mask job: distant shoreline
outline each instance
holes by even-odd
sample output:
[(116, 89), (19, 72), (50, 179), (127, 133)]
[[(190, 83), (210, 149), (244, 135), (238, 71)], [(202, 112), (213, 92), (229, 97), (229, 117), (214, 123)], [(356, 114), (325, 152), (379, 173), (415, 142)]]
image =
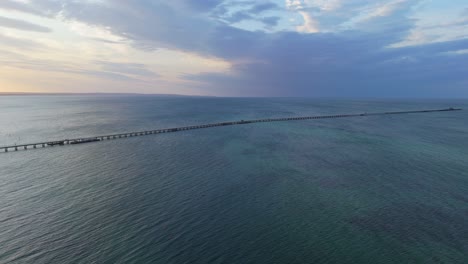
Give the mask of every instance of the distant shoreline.
[(304, 96), (306, 97), (290, 96), (275, 96), (271, 97), (255, 96), (221, 96), (199, 95), (166, 94), (156, 94), (134, 93), (47, 93), (21, 92), (0, 92), (0, 97), (15, 96), (98, 96), (137, 96), (160, 97), (183, 97), (206, 98), (240, 98), (244, 99), (253, 98), (259, 99), (261, 98), (266, 99), (264, 98), (303, 99), (314, 99), (337, 100), (377, 100), (392, 101), (397, 100), (397, 101), (420, 100), (452, 100), (463, 101), (468, 100), (468, 98), (435, 97), (330, 97), (326, 96), (322, 97), (312, 97)]
[(131, 93), (44, 93), (22, 92), (0, 92), (0, 96), (149, 96), (172, 97), (215, 97), (213, 96), (190, 95), (170, 94), (153, 94)]

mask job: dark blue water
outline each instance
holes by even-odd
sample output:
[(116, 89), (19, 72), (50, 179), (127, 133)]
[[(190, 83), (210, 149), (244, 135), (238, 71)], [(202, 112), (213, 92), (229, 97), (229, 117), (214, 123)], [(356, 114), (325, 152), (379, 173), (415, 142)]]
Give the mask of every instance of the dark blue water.
[[(0, 263), (464, 263), (468, 263), (468, 111), (455, 112), (266, 123), (205, 129), (71, 146), (14, 152), (0, 154)], [(0, 145), (4, 145), (233, 120), (278, 117), (455, 107), (468, 108), (468, 100), (346, 100), (130, 97), (0, 97)]]

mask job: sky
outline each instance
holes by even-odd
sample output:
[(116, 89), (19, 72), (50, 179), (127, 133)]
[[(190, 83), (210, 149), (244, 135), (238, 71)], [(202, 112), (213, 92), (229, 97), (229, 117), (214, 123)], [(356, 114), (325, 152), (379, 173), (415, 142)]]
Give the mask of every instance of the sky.
[(315, 97), (450, 98), (468, 98), (468, 0), (209, 0), (0, 0), (0, 92), (99, 93), (152, 93), (221, 96)]

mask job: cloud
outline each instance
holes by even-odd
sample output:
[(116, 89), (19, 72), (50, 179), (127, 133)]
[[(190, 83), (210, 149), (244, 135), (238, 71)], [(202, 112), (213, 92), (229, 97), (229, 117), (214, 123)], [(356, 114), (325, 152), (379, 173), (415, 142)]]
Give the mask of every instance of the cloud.
[(300, 15), (303, 21), (303, 24), (296, 26), (296, 30), (299, 32), (306, 33), (316, 33), (320, 31), (320, 27), (319, 22), (318, 20), (314, 18), (312, 13), (308, 12), (308, 4), (302, 0), (286, 0), (286, 8), (291, 11), (296, 12)]
[(304, 2), (301, 0), (285, 0), (285, 4), (287, 9), (292, 10), (300, 10), (304, 8)]
[[(198, 81), (213, 94), (227, 94), (235, 96), (252, 95), (258, 96), (267, 94), (274, 96), (306, 96), (385, 97), (389, 96), (402, 97), (420, 97), (455, 96), (468, 96), (468, 91), (464, 88), (466, 84), (466, 70), (468, 66), (467, 56), (445, 56), (444, 52), (462, 49), (468, 45), (468, 40), (431, 44), (422, 46), (393, 49), (383, 48), (382, 44), (394, 42), (392, 38), (386, 38), (385, 34), (350, 37), (340, 37), (330, 34), (301, 35), (296, 33), (282, 33), (273, 44), (263, 48), (263, 52), (257, 55), (253, 62), (235, 64), (229, 74), (207, 74), (187, 76), (190, 80)], [(374, 40), (380, 38), (380, 43)]]
[(417, 45), (440, 42), (446, 42), (460, 39), (467, 38), (468, 30), (468, 15), (466, 10), (461, 12), (459, 16), (450, 17), (446, 20), (440, 20), (435, 22), (434, 20), (430, 20), (425, 23), (418, 22), (409, 32), (405, 38), (401, 41), (392, 45), (394, 47), (400, 47)]
[(135, 84), (139, 82), (141, 82), (141, 80), (128, 76), (128, 75), (105, 71), (89, 70), (82, 70), (78, 71), (74, 71), (76, 72), (71, 71), (67, 73), (73, 73), (82, 75), (87, 76), (92, 76), (104, 79), (106, 79), (114, 81), (121, 81), (132, 82)]
[[(144, 1), (134, 1), (118, 0), (112, 1), (112, 5), (105, 5), (77, 2), (69, 2), (65, 5), (60, 5), (55, 1), (44, 0), (36, 3), (50, 10), (56, 9), (64, 19), (80, 21), (89, 25), (104, 28), (108, 28), (110, 32), (125, 39), (133, 40), (135, 47), (142, 49), (151, 50), (162, 48), (189, 50), (194, 49), (201, 51), (204, 49), (204, 45), (203, 40), (207, 38), (210, 30), (214, 26), (204, 19), (195, 17), (183, 9), (179, 10), (172, 6), (164, 2)], [(202, 8), (198, 4), (196, 8)]]
[(299, 12), (299, 13), (302, 17), (304, 21), (304, 24), (296, 27), (297, 31), (305, 33), (315, 33), (320, 32), (319, 23), (317, 20), (312, 17), (312, 15), (306, 12), (302, 11)]
[[(462, 88), (468, 83), (466, 72), (468, 61), (464, 52), (458, 55), (457, 51), (466, 49), (468, 40), (460, 40), (406, 47), (391, 47), (406, 38), (414, 28), (415, 22), (410, 16), (410, 10), (418, 1), (409, 0), (385, 1), (358, 0), (352, 1), (318, 1), (286, 0), (287, 10), (303, 17), (297, 32), (285, 31), (271, 32), (246, 30), (234, 27), (231, 23), (256, 18), (255, 12), (262, 14), (275, 7), (266, 5), (261, 6), (252, 1), (191, 1), (187, 0), (159, 1), (140, 0), (136, 1), (113, 0), (111, 5), (87, 1), (43, 0), (34, 2), (34, 8), (54, 12), (66, 21), (78, 21), (94, 27), (104, 28), (114, 35), (126, 40), (136, 48), (146, 50), (165, 48), (221, 59), (230, 63), (232, 67), (228, 73), (206, 73), (183, 76), (184, 80), (190, 81), (195, 90), (203, 90), (208, 94), (246, 96), (258, 95), (275, 96), (346, 96), (353, 97), (372, 96), (376, 97), (389, 96), (468, 96), (468, 91)], [(135, 78), (152, 73), (142, 64), (122, 64), (98, 62), (104, 72)], [(265, 24), (276, 25), (278, 18), (259, 17)], [(447, 52), (456, 55), (446, 56)]]
[(304, 1), (307, 6), (310, 6), (320, 10), (321, 11), (325, 11), (327, 12), (334, 11), (340, 8), (344, 5), (344, 1), (342, 0), (306, 0)]
[(24, 50), (35, 50), (43, 48), (45, 48), (45, 46), (40, 43), (34, 41), (29, 39), (19, 38), (9, 36), (1, 34), (0, 35), (0, 45), (7, 46), (11, 47), (9, 48), (14, 48)]
[(41, 59), (35, 59), (16, 53), (8, 53), (5, 59), (0, 58), (1, 65), (8, 67), (12, 67), (20, 69), (32, 70), (47, 73), (62, 73), (78, 75), (86, 77), (96, 77), (101, 79), (105, 79), (113, 81), (124, 81), (134, 83), (144, 83), (145, 81), (138, 78), (140, 74), (137, 72), (132, 74), (123, 68), (121, 70), (115, 69), (112, 66), (108, 67), (104, 66), (101, 70), (90, 69), (89, 67), (82, 64), (78, 64), (70, 63), (64, 64), (58, 61)]
[(229, 24), (233, 24), (238, 23), (244, 21), (250, 21), (259, 22), (263, 24), (266, 28), (271, 28), (277, 25), (281, 17), (275, 16), (271, 16), (265, 17), (264, 14), (272, 11), (279, 10), (279, 6), (275, 3), (269, 1), (265, 2), (253, 1), (246, 0), (244, 1), (228, 1), (218, 5), (211, 12), (211, 16), (220, 21), (225, 22)]
[(0, 2), (0, 9), (3, 9), (11, 11), (16, 11), (28, 13), (38, 15), (45, 15), (45, 13), (34, 7), (25, 3), (11, 0), (3, 0), (1, 1)]
[(285, 0), (286, 8), (291, 12), (298, 14), (302, 18), (302, 23), (296, 27), (297, 31), (306, 33), (327, 32), (339, 32), (345, 30), (376, 30), (377, 27), (380, 30), (390, 27), (392, 23), (402, 23), (399, 19), (403, 18), (404, 23), (408, 21), (408, 15), (414, 5), (420, 2), (420, 0), (351, 0), (347, 1), (339, 0)]
[(454, 20), (447, 22), (439, 22), (439, 23), (427, 26), (424, 26), (423, 29), (427, 29), (446, 28), (463, 26), (467, 26), (468, 24), (468, 7), (461, 12), (459, 17)]
[(394, 1), (391, 1), (378, 6), (370, 12), (367, 14), (366, 19), (371, 19), (377, 17), (384, 17), (388, 16), (392, 14), (398, 10), (403, 8), (404, 4), (406, 4), (410, 2), (411, 1), (403, 0), (398, 0)]
[(51, 32), (49, 28), (39, 25), (34, 24), (26, 21), (9, 18), (0, 16), (0, 27), (6, 27), (11, 28), (28, 31), (41, 32), (46, 32), (44, 33)]
[(156, 77), (159, 75), (154, 72), (150, 70), (148, 70), (146, 65), (137, 63), (121, 63), (102, 61), (97, 61), (96, 64), (101, 66), (102, 69), (107, 72), (118, 73), (122, 74), (138, 76), (145, 77)]

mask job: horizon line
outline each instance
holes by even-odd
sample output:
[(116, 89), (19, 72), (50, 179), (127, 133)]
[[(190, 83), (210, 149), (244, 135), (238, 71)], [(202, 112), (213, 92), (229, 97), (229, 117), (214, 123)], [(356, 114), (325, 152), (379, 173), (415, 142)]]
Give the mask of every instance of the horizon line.
[(178, 97), (203, 97), (226, 98), (300, 98), (323, 99), (349, 99), (353, 100), (360, 99), (377, 99), (381, 100), (388, 99), (394, 99), (405, 100), (418, 99), (433, 100), (435, 99), (464, 100), (468, 99), (468, 97), (463, 98), (457, 97), (458, 98), (450, 97), (429, 97), (425, 96), (421, 97), (411, 97), (409, 96), (405, 97), (389, 96), (385, 97), (367, 96), (354, 97), (338, 96), (226, 96), (204, 95), (178, 94), (152, 93), (142, 93), (120, 92), (84, 92), (80, 93), (74, 92), (0, 92), (0, 96), (78, 96), (82, 95), (84, 96), (88, 95), (89, 96), (93, 95), (100, 96), (121, 96), (125, 95), (144, 96)]

